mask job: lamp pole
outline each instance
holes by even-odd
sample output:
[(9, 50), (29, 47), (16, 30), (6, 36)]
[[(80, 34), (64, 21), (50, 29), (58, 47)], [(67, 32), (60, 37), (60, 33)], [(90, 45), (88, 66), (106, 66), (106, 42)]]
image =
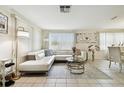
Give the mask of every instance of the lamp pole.
[(17, 22), (17, 18), (15, 16), (15, 63), (16, 63), (15, 67), (16, 65), (15, 69), (15, 73), (14, 80), (16, 80), (20, 78), (20, 75), (18, 75), (18, 38), (17, 33), (18, 35)]

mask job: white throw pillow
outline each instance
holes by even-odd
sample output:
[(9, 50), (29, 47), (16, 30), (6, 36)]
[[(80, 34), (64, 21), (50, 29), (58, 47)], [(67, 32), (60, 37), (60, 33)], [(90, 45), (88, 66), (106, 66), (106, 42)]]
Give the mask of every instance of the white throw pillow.
[(44, 56), (45, 58), (45, 53), (38, 53), (36, 56), (36, 60), (41, 60)]

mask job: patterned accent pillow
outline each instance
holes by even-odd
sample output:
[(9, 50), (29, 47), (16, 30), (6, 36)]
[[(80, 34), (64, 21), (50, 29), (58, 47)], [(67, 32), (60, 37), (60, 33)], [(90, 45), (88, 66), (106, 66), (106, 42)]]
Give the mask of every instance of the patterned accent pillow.
[(46, 50), (45, 51), (45, 56), (52, 56), (54, 54), (53, 50), (48, 50), (50, 49)]

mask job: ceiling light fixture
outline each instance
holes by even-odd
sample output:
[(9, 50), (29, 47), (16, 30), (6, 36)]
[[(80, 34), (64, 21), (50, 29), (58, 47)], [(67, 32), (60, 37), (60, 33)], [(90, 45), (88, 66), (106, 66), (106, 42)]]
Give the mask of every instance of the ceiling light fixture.
[(69, 13), (70, 11), (71, 6), (69, 5), (60, 5), (60, 12), (63, 13)]

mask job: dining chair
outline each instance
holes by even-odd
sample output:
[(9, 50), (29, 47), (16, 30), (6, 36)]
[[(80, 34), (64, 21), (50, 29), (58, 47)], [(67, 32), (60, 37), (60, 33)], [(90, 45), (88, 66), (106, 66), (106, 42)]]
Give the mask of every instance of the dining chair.
[(124, 59), (122, 55), (121, 56), (121, 51), (120, 47), (108, 47), (109, 53), (109, 59), (110, 63), (109, 64), (109, 69), (111, 66), (111, 62), (114, 62), (119, 63), (120, 70), (118, 71), (121, 72), (122, 70), (122, 64), (124, 61)]

